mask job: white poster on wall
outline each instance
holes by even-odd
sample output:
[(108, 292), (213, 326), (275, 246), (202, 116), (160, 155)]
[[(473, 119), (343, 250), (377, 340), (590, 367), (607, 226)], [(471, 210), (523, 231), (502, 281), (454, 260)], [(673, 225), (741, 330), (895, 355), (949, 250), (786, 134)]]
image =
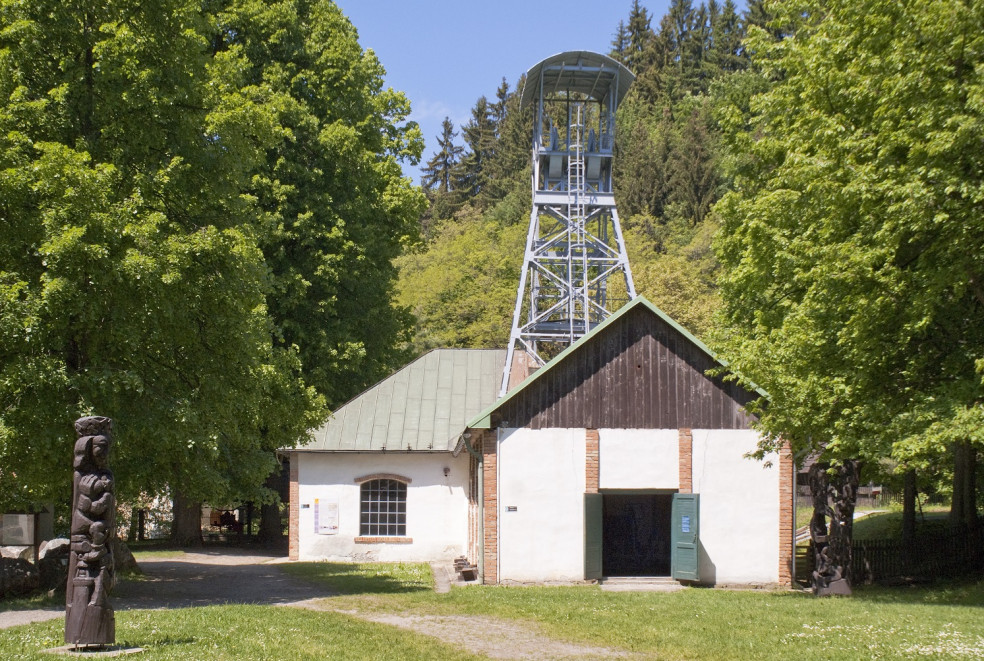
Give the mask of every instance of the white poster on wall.
[(323, 535), (333, 535), (338, 533), (339, 525), (339, 505), (337, 499), (315, 499), (314, 506), (315, 533)]

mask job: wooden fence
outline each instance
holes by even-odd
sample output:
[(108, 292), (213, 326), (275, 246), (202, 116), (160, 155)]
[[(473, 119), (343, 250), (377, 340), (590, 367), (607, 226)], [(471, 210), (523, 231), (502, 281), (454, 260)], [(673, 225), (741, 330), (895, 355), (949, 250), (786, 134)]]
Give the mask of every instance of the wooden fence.
[[(853, 541), (853, 582), (857, 584), (905, 579), (918, 580), (971, 575), (984, 573), (984, 526), (980, 526), (974, 534), (960, 530), (931, 535), (918, 535), (911, 544), (905, 544), (899, 539), (857, 540)], [(813, 569), (812, 541), (806, 552), (797, 554), (797, 579), (803, 584), (808, 583)]]

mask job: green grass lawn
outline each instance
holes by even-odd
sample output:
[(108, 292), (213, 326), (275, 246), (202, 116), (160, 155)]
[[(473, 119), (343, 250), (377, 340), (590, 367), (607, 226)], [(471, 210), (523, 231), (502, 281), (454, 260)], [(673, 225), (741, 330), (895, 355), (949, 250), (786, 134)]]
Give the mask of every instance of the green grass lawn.
[[(645, 658), (676, 659), (984, 659), (984, 583), (901, 589), (863, 588), (852, 598), (817, 599), (805, 593), (692, 589), (674, 593), (605, 593), (596, 586), (556, 587), (457, 587), (444, 596), (433, 592), (431, 571), (427, 565), (300, 563), (282, 566), (287, 573), (325, 584), (340, 595), (324, 601), (329, 608), (347, 611), (477, 616), (475, 628), (487, 617), (519, 621), (553, 637), (576, 643), (621, 649)], [(146, 648), (140, 659), (467, 659), (476, 658), (437, 640), (389, 626), (366, 622), (343, 612), (311, 611), (282, 607), (239, 605), (159, 611), (122, 611), (117, 613), (117, 641)], [(58, 620), (0, 631), (0, 659), (51, 659), (41, 650), (61, 644), (62, 624)]]
[[(853, 530), (855, 539), (901, 539), (902, 515), (901, 509), (871, 514), (855, 521)], [(916, 533), (943, 533), (948, 529), (948, 510), (927, 510), (921, 516), (917, 511), (916, 522)]]

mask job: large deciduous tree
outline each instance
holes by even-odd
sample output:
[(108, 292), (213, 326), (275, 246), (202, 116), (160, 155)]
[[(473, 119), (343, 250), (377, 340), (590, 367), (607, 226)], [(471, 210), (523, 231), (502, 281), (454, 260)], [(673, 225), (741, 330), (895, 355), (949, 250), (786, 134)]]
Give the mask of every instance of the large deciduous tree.
[(277, 464), (272, 450), (293, 444), (323, 415), (325, 399), (336, 402), (384, 368), (408, 322), (389, 302), (394, 258), (421, 208), (421, 196), (401, 177), (397, 158), (419, 158), (417, 129), (400, 124), (408, 109), (404, 97), (381, 87), (381, 68), (372, 53), (360, 50), (352, 27), (331, 2), (267, 3), (114, 0), (70, 3), (34, 0), (0, 4), (0, 360), (0, 504), (9, 506), (62, 498), (69, 488), (72, 419), (96, 411), (117, 421), (115, 463), (120, 497), (169, 490), (183, 502), (269, 499), (263, 480)]
[(730, 149), (736, 154), (735, 189), (716, 206), (724, 222), (718, 250), (725, 267), (722, 283), (727, 321), (734, 331), (723, 343), (732, 367), (771, 392), (771, 403), (760, 414), (768, 448), (785, 438), (799, 447), (824, 447), (831, 458), (880, 457), (893, 453), (904, 463), (957, 454), (960, 485), (954, 487), (955, 504), (967, 499), (963, 522), (976, 526), (972, 471), (966, 477), (975, 449), (983, 448), (984, 402), (981, 374), (984, 360), (984, 223), (979, 216), (984, 195), (984, 85), (984, 2), (951, 1), (765, 3), (775, 17), (771, 25), (797, 25), (796, 33), (781, 40), (756, 26), (750, 28), (750, 47), (763, 74), (775, 82), (770, 90), (753, 98), (747, 124), (728, 119)]

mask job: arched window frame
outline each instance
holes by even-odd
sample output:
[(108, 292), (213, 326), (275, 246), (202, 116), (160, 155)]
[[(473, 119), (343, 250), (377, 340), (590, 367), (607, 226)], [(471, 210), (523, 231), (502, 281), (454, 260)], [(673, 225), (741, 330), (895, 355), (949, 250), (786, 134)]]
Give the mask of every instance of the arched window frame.
[(355, 480), (360, 486), (360, 519), (359, 530), (360, 538), (370, 539), (381, 538), (406, 538), (406, 512), (407, 490), (410, 479), (394, 474), (373, 474)]

